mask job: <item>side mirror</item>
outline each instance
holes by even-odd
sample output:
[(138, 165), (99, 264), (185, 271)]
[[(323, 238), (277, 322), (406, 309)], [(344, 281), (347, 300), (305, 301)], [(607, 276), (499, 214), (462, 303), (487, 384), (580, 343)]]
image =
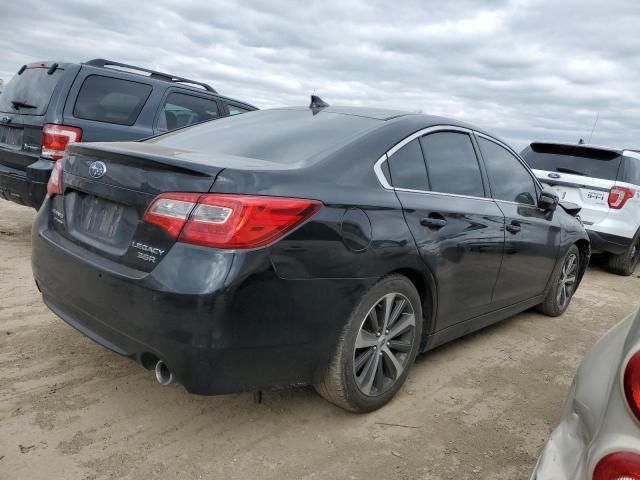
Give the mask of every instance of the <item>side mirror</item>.
[(538, 201), (538, 207), (543, 210), (548, 211), (555, 211), (559, 202), (559, 197), (554, 193), (548, 190), (543, 190), (540, 194)]

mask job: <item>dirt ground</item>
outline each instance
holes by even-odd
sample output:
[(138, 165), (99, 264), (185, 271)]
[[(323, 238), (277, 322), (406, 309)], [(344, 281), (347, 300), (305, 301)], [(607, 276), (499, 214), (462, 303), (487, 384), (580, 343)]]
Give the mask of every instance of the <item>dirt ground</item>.
[(528, 312), (443, 347), (419, 358), (405, 387), (386, 408), (368, 415), (351, 415), (325, 402), (310, 388), (265, 393), (262, 404), (255, 403), (251, 393), (208, 398), (188, 395), (180, 385), (159, 386), (151, 373), (93, 343), (57, 318), (42, 303), (31, 276), (29, 231), (34, 212), (0, 200), (0, 479), (204, 479), (376, 479), (380, 478), (437, 480), (460, 479), (527, 479), (545, 439), (558, 419), (560, 406), (583, 354), (602, 334), (640, 304), (640, 277), (620, 278), (593, 266), (565, 316), (555, 319)]

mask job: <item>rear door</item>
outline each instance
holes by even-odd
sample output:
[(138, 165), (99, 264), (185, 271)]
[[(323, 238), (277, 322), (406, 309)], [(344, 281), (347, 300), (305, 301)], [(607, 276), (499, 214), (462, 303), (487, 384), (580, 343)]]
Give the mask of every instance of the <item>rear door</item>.
[(405, 217), (423, 259), (438, 281), (438, 329), (442, 329), (491, 310), (492, 291), (499, 271), (504, 245), (504, 219), (501, 211), (491, 199), (486, 198), (483, 177), (470, 136), (466, 131), (450, 130), (430, 133), (421, 138), (415, 138), (389, 156), (390, 176), (405, 213)]
[(622, 157), (618, 152), (588, 147), (534, 143), (523, 152), (523, 158), (532, 169), (541, 182), (552, 189), (559, 195), (560, 199), (578, 204), (583, 208), (580, 215), (585, 224), (596, 224), (606, 219), (609, 213), (608, 196), (618, 177), (622, 163)]
[(224, 115), (223, 104), (210, 96), (201, 95), (182, 89), (174, 88), (170, 88), (162, 101), (154, 126), (155, 133), (162, 133), (218, 118)]
[(0, 97), (0, 165), (24, 171), (26, 167), (38, 159), (41, 149), (42, 129), (44, 122), (44, 118), (55, 89), (62, 77), (64, 72), (63, 68), (50, 69), (52, 64), (46, 63), (32, 64), (21, 70), (6, 86)]
[(64, 123), (82, 128), (82, 142), (105, 141), (123, 141), (136, 140), (153, 135), (152, 126), (158, 103), (164, 89), (158, 87), (158, 83), (146, 77), (104, 68), (91, 67), (85, 65), (75, 80), (64, 109)]
[(543, 293), (557, 261), (559, 248), (561, 228), (557, 215), (553, 212), (545, 212), (537, 207), (539, 188), (533, 176), (520, 160), (512, 152), (489, 137), (478, 135), (477, 139), (490, 182), (493, 197), (505, 216), (505, 253), (493, 298), (497, 308), (533, 298)]

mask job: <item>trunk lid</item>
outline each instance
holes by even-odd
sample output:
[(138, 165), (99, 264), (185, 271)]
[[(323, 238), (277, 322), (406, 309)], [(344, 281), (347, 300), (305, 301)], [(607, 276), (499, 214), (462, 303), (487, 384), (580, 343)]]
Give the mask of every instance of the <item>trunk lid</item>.
[(64, 195), (55, 195), (52, 200), (52, 224), (54, 229), (68, 240), (122, 265), (147, 272), (152, 270), (173, 245), (175, 241), (159, 228), (143, 221), (144, 213), (151, 202), (158, 194), (168, 192), (208, 192), (222, 169), (204, 161), (203, 155), (181, 150), (142, 143), (96, 143), (70, 145), (64, 162), (63, 183)]
[(20, 170), (25, 170), (27, 166), (37, 160), (41, 151), (42, 130), (45, 115), (55, 88), (63, 74), (64, 69), (57, 65), (54, 70), (54, 63), (38, 63), (23, 67), (12, 79), (0, 96), (0, 164)]

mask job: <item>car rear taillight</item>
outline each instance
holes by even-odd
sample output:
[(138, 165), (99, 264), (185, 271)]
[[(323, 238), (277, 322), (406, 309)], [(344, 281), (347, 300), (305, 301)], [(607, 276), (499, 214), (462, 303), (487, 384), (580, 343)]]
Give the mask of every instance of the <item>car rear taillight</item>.
[(628, 362), (625, 369), (623, 382), (626, 399), (630, 408), (637, 419), (640, 420), (640, 350), (632, 356)]
[(611, 188), (608, 199), (608, 203), (610, 208), (615, 209), (619, 209), (623, 208), (627, 201), (635, 196), (635, 190), (627, 187), (615, 186)]
[(218, 248), (241, 249), (262, 247), (275, 241), (314, 215), (322, 207), (322, 203), (315, 200), (277, 197), (221, 194), (168, 193), (157, 196), (147, 210), (144, 217), (145, 222), (162, 227), (168, 234), (179, 242)]
[(41, 156), (53, 160), (57, 160), (61, 159), (68, 144), (81, 141), (82, 135), (82, 131), (80, 128), (62, 125), (48, 124), (43, 125), (42, 142), (42, 147)]
[(62, 187), (63, 167), (62, 162), (58, 161), (54, 164), (47, 186), (47, 195), (51, 197), (57, 194), (62, 194)]
[(640, 480), (640, 454), (629, 452), (617, 452), (605, 456), (597, 465), (594, 471), (593, 480)]

